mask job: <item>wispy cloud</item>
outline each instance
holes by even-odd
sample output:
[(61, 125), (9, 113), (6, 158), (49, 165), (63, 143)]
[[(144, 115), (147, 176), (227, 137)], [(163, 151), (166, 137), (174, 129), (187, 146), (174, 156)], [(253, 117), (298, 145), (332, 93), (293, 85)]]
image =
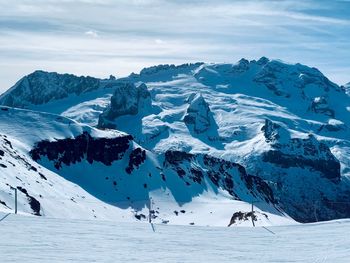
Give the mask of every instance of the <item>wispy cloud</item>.
[(252, 0), (248, 1), (210, 0), (169, 1), (165, 0), (34, 0), (0, 1), (0, 90), (7, 88), (23, 75), (37, 68), (100, 76), (107, 76), (111, 73), (124, 76), (131, 71), (139, 71), (143, 66), (161, 63), (177, 63), (198, 61), (223, 62), (233, 62), (241, 57), (256, 58), (263, 55), (288, 61), (305, 63), (318, 67), (336, 81), (340, 83), (350, 81), (350, 75), (345, 74), (350, 65), (350, 55), (346, 48), (350, 43), (350, 5), (348, 1), (317, 0), (295, 1), (290, 0), (272, 1)]
[(89, 30), (85, 32), (85, 36), (86, 34), (87, 36), (96, 38), (100, 36), (98, 35), (97, 31), (91, 30)]

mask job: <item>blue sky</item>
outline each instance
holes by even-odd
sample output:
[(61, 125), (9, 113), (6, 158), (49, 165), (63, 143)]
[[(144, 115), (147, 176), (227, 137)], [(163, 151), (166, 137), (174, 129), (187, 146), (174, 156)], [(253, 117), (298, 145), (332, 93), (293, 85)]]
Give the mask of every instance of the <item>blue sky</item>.
[(164, 63), (207, 62), (236, 62), (241, 58), (256, 59), (262, 56), (279, 59), (293, 63), (298, 62), (319, 68), (327, 77), (339, 84), (350, 82), (350, 0), (310, 0), (296, 1), (284, 0), (259, 1), (197, 0), (175, 1), (155, 0), (48, 0), (16, 1), (0, 0), (0, 91), (4, 91), (11, 86), (21, 77), (37, 69), (103, 77), (107, 77), (111, 74), (122, 77), (133, 71), (137, 72), (145, 66)]

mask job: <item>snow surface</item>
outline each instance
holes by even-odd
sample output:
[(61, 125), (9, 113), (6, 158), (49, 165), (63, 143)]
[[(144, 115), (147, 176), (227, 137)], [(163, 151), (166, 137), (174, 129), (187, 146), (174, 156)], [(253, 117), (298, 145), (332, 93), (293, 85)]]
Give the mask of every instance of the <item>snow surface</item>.
[[(349, 263), (350, 247), (350, 240), (347, 235), (350, 230), (350, 220), (341, 220), (324, 223), (270, 227), (266, 229), (261, 227), (249, 228), (196, 227), (186, 226), (154, 225), (155, 233), (150, 224), (144, 223), (128, 223), (122, 222), (56, 219), (29, 217), (11, 214), (0, 222), (0, 261), (5, 262), (78, 262), (204, 262), (326, 262)], [(0, 221), (6, 214), (0, 213)]]

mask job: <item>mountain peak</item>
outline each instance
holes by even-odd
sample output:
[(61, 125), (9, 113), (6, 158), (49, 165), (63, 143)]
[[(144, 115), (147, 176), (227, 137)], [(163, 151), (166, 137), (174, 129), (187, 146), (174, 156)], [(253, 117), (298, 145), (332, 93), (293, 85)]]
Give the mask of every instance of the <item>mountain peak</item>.
[(100, 86), (100, 80), (92, 77), (80, 77), (70, 74), (60, 74), (56, 72), (48, 72), (40, 70), (37, 70), (32, 73), (22, 78), (9, 90), (0, 96), (0, 104), (13, 107), (20, 107), (25, 108), (31, 105), (38, 105), (48, 103), (49, 101), (56, 100), (68, 97), (70, 94), (74, 94), (78, 95), (85, 92), (98, 89)]
[(184, 122), (189, 126), (192, 126), (194, 131), (197, 133), (202, 133), (206, 131), (210, 128), (211, 123), (210, 118), (210, 110), (209, 105), (205, 100), (201, 93), (197, 94), (196, 94), (190, 102), (190, 104), (187, 109), (186, 114), (184, 118)]
[(118, 82), (115, 86), (115, 90), (111, 100), (110, 104), (100, 116), (98, 126), (102, 128), (108, 128), (116, 126), (112, 122), (117, 118), (124, 115), (135, 115), (140, 113), (150, 107), (151, 107), (151, 97), (147, 87), (144, 83), (142, 83), (136, 86), (133, 82)]

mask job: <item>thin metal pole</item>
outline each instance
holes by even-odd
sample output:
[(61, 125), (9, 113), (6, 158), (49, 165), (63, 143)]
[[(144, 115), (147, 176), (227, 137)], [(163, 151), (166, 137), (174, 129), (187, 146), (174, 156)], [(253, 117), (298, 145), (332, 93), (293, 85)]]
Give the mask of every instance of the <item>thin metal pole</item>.
[(251, 205), (252, 205), (251, 209), (252, 207), (252, 215), (251, 216), (253, 227), (255, 227), (254, 218), (254, 202), (253, 200)]
[(318, 202), (316, 200), (316, 203), (314, 205), (314, 214), (316, 222), (318, 222), (317, 212), (316, 208), (317, 209)]
[(152, 228), (153, 232), (155, 232), (155, 229), (152, 222), (152, 200), (150, 196), (149, 199), (149, 222)]
[(152, 210), (151, 205), (151, 197), (149, 197), (149, 223), (152, 224), (151, 219), (152, 221), (151, 214), (151, 208)]
[(13, 189), (15, 190), (15, 214), (17, 214), (17, 188)]

